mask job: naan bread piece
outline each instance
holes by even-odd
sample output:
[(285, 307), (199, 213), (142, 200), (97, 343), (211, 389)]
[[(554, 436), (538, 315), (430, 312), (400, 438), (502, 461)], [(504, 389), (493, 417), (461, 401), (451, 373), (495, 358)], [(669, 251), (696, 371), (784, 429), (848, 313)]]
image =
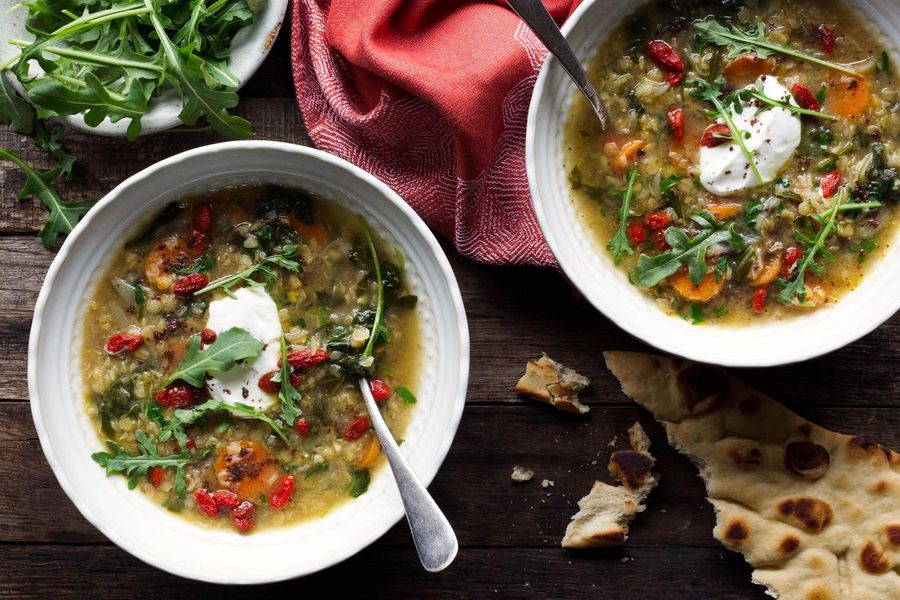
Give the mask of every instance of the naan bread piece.
[(535, 361), (529, 361), (526, 366), (526, 372), (520, 379), (515, 388), (517, 392), (529, 398), (550, 404), (558, 409), (579, 414), (583, 414), (589, 411), (589, 407), (581, 403), (578, 398), (578, 394), (590, 384), (589, 380), (575, 371), (562, 365), (543, 354), (541, 358)]
[(619, 451), (612, 454), (608, 466), (611, 476), (622, 484), (616, 487), (597, 480), (588, 495), (578, 501), (579, 512), (574, 515), (566, 530), (562, 543), (563, 548), (595, 548), (621, 545), (626, 541), (630, 522), (645, 509), (644, 502), (650, 493), (658, 484), (658, 478), (651, 471), (655, 461), (649, 453), (650, 441), (640, 424), (636, 423), (628, 430), (632, 450)]
[(881, 600), (900, 597), (900, 455), (864, 437), (839, 434), (809, 423), (772, 399), (756, 391), (719, 368), (666, 357), (637, 353), (607, 352), (606, 365), (621, 382), (624, 393), (652, 412), (665, 425), (670, 443), (697, 464), (718, 518), (713, 535), (731, 549), (740, 552), (754, 568), (753, 581), (766, 587), (771, 595), (784, 600)]

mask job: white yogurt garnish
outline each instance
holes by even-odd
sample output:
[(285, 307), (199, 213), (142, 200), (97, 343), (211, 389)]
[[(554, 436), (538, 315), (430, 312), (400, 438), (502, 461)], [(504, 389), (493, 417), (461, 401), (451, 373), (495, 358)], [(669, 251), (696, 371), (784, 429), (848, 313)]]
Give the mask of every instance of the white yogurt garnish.
[[(801, 119), (785, 108), (766, 106), (764, 110), (752, 105), (743, 105), (739, 114), (733, 106), (728, 109), (737, 128), (750, 135), (744, 139), (744, 144), (751, 153), (763, 181), (758, 181), (743, 152), (736, 143), (730, 142), (712, 148), (700, 147), (700, 182), (706, 190), (715, 195), (728, 195), (774, 180), (783, 166), (792, 158), (801, 140)], [(757, 82), (762, 84), (765, 95), (773, 99), (796, 104), (788, 90), (782, 86), (774, 76), (761, 76)]]
[(277, 306), (269, 294), (259, 287), (245, 287), (234, 291), (234, 298), (227, 297), (211, 302), (208, 311), (209, 315), (206, 327), (219, 334), (233, 327), (242, 328), (266, 346), (252, 362), (239, 363), (227, 372), (221, 373), (207, 380), (207, 387), (212, 397), (229, 404), (243, 403), (264, 411), (272, 406), (278, 398), (261, 390), (258, 383), (261, 376), (276, 369), (280, 353), (280, 341), (282, 329)]

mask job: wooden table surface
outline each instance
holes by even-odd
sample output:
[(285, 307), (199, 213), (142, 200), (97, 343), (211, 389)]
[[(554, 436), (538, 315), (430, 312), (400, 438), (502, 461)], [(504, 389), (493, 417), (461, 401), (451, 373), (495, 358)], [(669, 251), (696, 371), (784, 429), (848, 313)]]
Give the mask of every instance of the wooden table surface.
[[(442, 574), (426, 574), (420, 567), (404, 522), (349, 561), (310, 577), (255, 589), (212, 586), (178, 578), (148, 566), (111, 544), (79, 514), (59, 487), (44, 458), (30, 417), (26, 379), (26, 355), (33, 306), (53, 254), (45, 250), (36, 236), (45, 216), (36, 201), (16, 201), (22, 175), (5, 165), (0, 168), (0, 596), (125, 598), (214, 595), (219, 598), (278, 591), (283, 593), (354, 592), (365, 598), (513, 598), (700, 599), (765, 598), (761, 588), (750, 584), (750, 570), (741, 557), (719, 545), (710, 534), (715, 520), (693, 466), (667, 446), (662, 430), (649, 415), (624, 397), (602, 363), (602, 350), (647, 348), (594, 310), (558, 274), (550, 270), (488, 267), (465, 260), (444, 244), (463, 292), (471, 333), (471, 375), (467, 405), (455, 442), (430, 489), (456, 529), (461, 547), (455, 563)], [(786, 403), (814, 422), (849, 433), (863, 433), (900, 450), (900, 377), (896, 368), (900, 345), (900, 315), (863, 339), (839, 351), (800, 365), (737, 373), (740, 377)], [(605, 468), (614, 437), (624, 441), (626, 428), (639, 420), (651, 435), (663, 480), (632, 528), (631, 537), (623, 548), (575, 554), (560, 549), (561, 537), (578, 501), (595, 479), (610, 480)], [(80, 158), (74, 180), (60, 187), (65, 198), (101, 196), (134, 172), (178, 152), (218, 140), (214, 134), (172, 132), (141, 138), (135, 143), (65, 131), (64, 141)], [(239, 111), (253, 122), (257, 138), (309, 144), (293, 96), (286, 31), (282, 33), (270, 58), (244, 90)], [(517, 398), (511, 389), (528, 360), (544, 352), (587, 375), (594, 382), (586, 397), (592, 412), (579, 418)], [(0, 144), (39, 164), (46, 158), (22, 137), (0, 129)], [(518, 486), (510, 480), (511, 468), (518, 464), (534, 469), (535, 480)], [(554, 480), (555, 487), (542, 489), (541, 479)]]

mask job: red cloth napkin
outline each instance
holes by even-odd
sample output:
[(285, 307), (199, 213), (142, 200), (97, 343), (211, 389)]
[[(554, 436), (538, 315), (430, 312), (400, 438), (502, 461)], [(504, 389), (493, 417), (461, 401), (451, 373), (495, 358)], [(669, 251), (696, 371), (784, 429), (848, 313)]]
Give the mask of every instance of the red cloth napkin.
[[(390, 185), (433, 228), (450, 239), (462, 254), (487, 263), (549, 265), (556, 264), (543, 238), (531, 206), (524, 160), (525, 129), (532, 87), (547, 52), (517, 16), (501, 0), (293, 0), (292, 55), (297, 99), (310, 137), (316, 146), (356, 164)], [(567, 18), (581, 0), (545, 0), (558, 24)]]

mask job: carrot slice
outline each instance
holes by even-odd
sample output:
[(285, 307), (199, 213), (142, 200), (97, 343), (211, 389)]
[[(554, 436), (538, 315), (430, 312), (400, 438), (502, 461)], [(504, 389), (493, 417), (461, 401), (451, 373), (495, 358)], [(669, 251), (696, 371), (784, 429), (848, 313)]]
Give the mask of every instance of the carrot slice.
[(748, 279), (747, 284), (754, 287), (765, 286), (775, 280), (780, 274), (782, 267), (782, 261), (781, 254), (775, 254), (767, 260), (758, 274), (753, 279)]
[(828, 85), (828, 93), (826, 97), (826, 103), (834, 114), (844, 118), (851, 118), (862, 115), (868, 109), (871, 99), (871, 84), (864, 78), (845, 75), (829, 78)]
[(149, 252), (145, 262), (144, 272), (147, 282), (158, 289), (163, 289), (164, 285), (162, 285), (164, 276), (170, 274), (171, 270), (170, 266), (178, 259), (180, 254), (186, 251), (185, 246), (177, 236), (171, 236), (163, 240)]
[(381, 448), (377, 436), (371, 435), (369, 440), (365, 448), (355, 463), (358, 468), (367, 468), (373, 465), (377, 458), (379, 457)]
[(717, 282), (716, 276), (713, 270), (708, 271), (706, 276), (698, 285), (694, 285), (690, 279), (687, 268), (682, 268), (670, 277), (670, 282), (677, 293), (683, 298), (691, 302), (695, 302), (702, 303), (710, 300), (721, 292), (725, 284), (725, 278), (721, 277)]
[(761, 59), (754, 53), (742, 53), (730, 61), (723, 70), (723, 74), (730, 83), (742, 83), (754, 81), (760, 76), (774, 73), (775, 65), (774, 61), (770, 59)]
[(301, 237), (309, 241), (316, 241), (320, 246), (324, 246), (327, 241), (327, 232), (325, 228), (322, 224), (317, 222), (310, 225), (302, 222), (298, 220), (295, 227)]
[(615, 167), (624, 172), (631, 166), (639, 152), (646, 144), (643, 140), (634, 140), (624, 144), (618, 153), (615, 159)]
[(214, 472), (220, 486), (236, 493), (243, 498), (251, 500), (255, 502), (261, 495), (266, 494), (278, 478), (279, 472), (276, 460), (272, 456), (262, 445), (247, 439), (228, 442), (217, 457), (214, 467)]
[(735, 217), (742, 211), (742, 205), (735, 203), (729, 203), (725, 204), (710, 204), (704, 208), (714, 215), (718, 221), (724, 221)]

